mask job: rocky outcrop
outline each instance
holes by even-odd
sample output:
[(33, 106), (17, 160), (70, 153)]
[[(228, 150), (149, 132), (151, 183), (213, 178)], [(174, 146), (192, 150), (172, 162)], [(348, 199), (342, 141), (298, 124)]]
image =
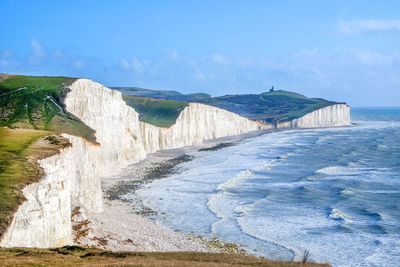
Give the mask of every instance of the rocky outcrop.
[(278, 124), (278, 128), (312, 128), (325, 127), (346, 126), (350, 125), (350, 107), (345, 104), (336, 104), (327, 107), (316, 110), (301, 117), (288, 122), (280, 123)]
[[(177, 119), (176, 123), (169, 128), (161, 128), (139, 121), (139, 115), (134, 109), (126, 105), (122, 98), (121, 93), (107, 88), (98, 83), (85, 79), (78, 79), (70, 87), (70, 91), (65, 100), (66, 110), (80, 119), (95, 131), (98, 145), (86, 141), (81, 138), (69, 135), (63, 135), (71, 141), (72, 146), (62, 150), (56, 155), (39, 162), (44, 171), (44, 177), (37, 183), (26, 186), (23, 190), (26, 200), (14, 215), (13, 221), (1, 240), (1, 245), (7, 247), (19, 246), (24, 247), (57, 247), (73, 243), (71, 220), (71, 210), (77, 206), (83, 211), (102, 212), (102, 193), (100, 185), (100, 177), (106, 173), (122, 167), (127, 164), (136, 162), (145, 158), (147, 154), (163, 149), (168, 149), (201, 143), (204, 140), (240, 134), (273, 127), (274, 126), (257, 122), (219, 108), (197, 103), (190, 103), (181, 113)], [(291, 122), (280, 124), (279, 127), (321, 127), (349, 125), (349, 108), (345, 105), (336, 105), (315, 111)]]

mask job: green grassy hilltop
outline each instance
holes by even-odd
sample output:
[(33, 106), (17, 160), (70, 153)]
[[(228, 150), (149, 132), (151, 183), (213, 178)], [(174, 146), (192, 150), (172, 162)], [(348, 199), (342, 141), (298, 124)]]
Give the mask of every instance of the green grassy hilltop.
[[(41, 176), (41, 170), (36, 163), (36, 159), (47, 157), (58, 152), (59, 148), (68, 145), (67, 141), (54, 134), (58, 132), (68, 133), (84, 137), (90, 141), (95, 142), (94, 131), (72, 115), (65, 111), (63, 100), (68, 91), (67, 86), (75, 79), (64, 77), (38, 77), (0, 74), (0, 194), (1, 198), (0, 205), (0, 238), (11, 221), (12, 215), (24, 199), (21, 190), (25, 185), (37, 181)], [(37, 143), (38, 139), (42, 141)]]
[[(51, 132), (39, 130), (21, 129), (12, 129), (0, 127), (0, 194), (1, 198), (0, 203), (0, 237), (10, 222), (13, 214), (24, 199), (20, 189), (27, 184), (38, 181), (41, 176), (41, 171), (36, 162), (37, 159), (44, 158), (57, 153), (59, 148), (69, 145), (65, 139), (55, 135)], [(36, 143), (39, 139), (43, 139), (41, 143)]]
[(301, 94), (280, 90), (258, 94), (224, 95), (226, 96), (213, 97), (207, 94), (197, 93), (199, 94), (182, 94), (176, 91), (168, 91), (144, 89), (135, 87), (114, 87), (114, 89), (121, 91), (125, 96), (137, 96), (189, 102), (196, 102), (214, 106), (233, 112), (250, 119), (263, 121), (271, 123), (289, 121), (302, 116), (308, 113), (337, 103), (318, 98), (309, 98)]
[[(253, 120), (264, 121), (270, 123), (289, 121), (316, 110), (337, 103), (318, 98), (310, 98), (296, 93), (280, 90), (258, 94), (227, 95), (215, 97), (203, 93), (189, 94), (182, 94), (176, 91), (165, 91), (145, 89), (134, 87), (116, 87), (112, 88), (121, 91), (125, 102), (139, 113), (139, 120), (161, 127), (169, 127), (174, 124), (181, 111), (191, 102), (197, 102), (221, 108), (238, 114)], [(83, 137), (90, 141), (95, 141), (94, 131), (71, 114), (65, 111), (63, 100), (68, 92), (68, 85), (72, 83), (75, 79), (66, 77), (41, 77), (0, 74), (0, 127), (26, 128), (69, 133)]]
[(73, 82), (74, 78), (60, 77), (42, 77), (11, 75), (0, 75), (0, 127), (23, 128), (61, 132), (69, 133), (75, 135), (81, 136), (91, 141), (95, 141), (94, 131), (72, 115), (65, 111), (63, 100), (68, 91), (67, 86)]
[(123, 96), (124, 101), (130, 106), (134, 108), (139, 114), (139, 120), (155, 125), (159, 127), (168, 127), (174, 124), (180, 113), (189, 103), (182, 101), (167, 100), (154, 98), (133, 96)]

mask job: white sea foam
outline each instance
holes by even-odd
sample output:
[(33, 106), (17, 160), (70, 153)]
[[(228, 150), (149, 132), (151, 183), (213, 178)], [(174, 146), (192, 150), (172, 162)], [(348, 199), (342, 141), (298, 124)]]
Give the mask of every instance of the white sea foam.
[[(400, 176), (398, 166), (391, 166), (387, 159), (377, 158), (376, 147), (368, 148), (369, 141), (385, 135), (391, 137), (391, 146), (396, 145), (396, 131), (391, 130), (392, 124), (376, 122), (366, 123), (355, 127), (345, 128), (282, 132), (258, 137), (245, 141), (238, 145), (213, 152), (198, 153), (195, 160), (182, 164), (183, 172), (153, 183), (142, 191), (148, 205), (157, 211), (167, 213), (159, 218), (170, 227), (188, 232), (215, 235), (226, 241), (245, 244), (249, 252), (253, 249), (258, 248), (258, 255), (281, 259), (300, 259), (305, 248), (311, 250), (313, 260), (320, 262), (329, 262), (334, 266), (394, 266), (398, 263), (400, 242), (400, 223), (396, 209), (395, 198), (400, 192)], [(323, 140), (319, 144), (311, 145), (317, 140)]]
[(340, 175), (343, 176), (354, 176), (367, 173), (375, 174), (380, 172), (380, 170), (376, 168), (361, 168), (342, 166), (329, 166), (324, 168), (316, 170), (315, 173), (323, 174), (327, 175), (336, 176)]
[(331, 166), (327, 167), (320, 169), (314, 172), (317, 173), (329, 175), (337, 175), (341, 174), (346, 173), (345, 171), (345, 167), (339, 166)]
[(351, 218), (352, 217), (348, 215), (336, 208), (332, 208), (329, 215), (329, 218), (336, 219), (350, 220)]
[(347, 188), (342, 190), (339, 192), (343, 195), (353, 195), (355, 193), (354, 190)]

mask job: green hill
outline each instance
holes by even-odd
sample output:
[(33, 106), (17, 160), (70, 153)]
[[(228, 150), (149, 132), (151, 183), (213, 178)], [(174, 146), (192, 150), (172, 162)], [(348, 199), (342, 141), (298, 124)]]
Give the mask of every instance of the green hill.
[(109, 87), (112, 89), (120, 91), (124, 95), (128, 96), (129, 95), (155, 98), (172, 100), (190, 102), (199, 102), (199, 101), (211, 98), (210, 94), (201, 93), (187, 94), (183, 94), (177, 91), (157, 90), (145, 89), (137, 87)]
[(124, 101), (130, 106), (134, 108), (139, 114), (139, 120), (155, 125), (159, 127), (168, 127), (174, 124), (181, 111), (189, 104), (183, 101), (166, 100), (162, 99), (144, 97), (132, 96), (123, 96)]
[(197, 102), (206, 104), (225, 109), (251, 119), (263, 121), (271, 123), (289, 121), (293, 119), (298, 118), (308, 113), (337, 103), (338, 102), (329, 101), (319, 98), (309, 98), (300, 94), (292, 92), (280, 90), (258, 94), (224, 95), (226, 96), (213, 97), (207, 94), (189, 94), (185, 95), (175, 91), (167, 91), (144, 89), (133, 87), (114, 87), (113, 89), (119, 90), (125, 95), (131, 95), (179, 101), (192, 102)]
[[(225, 109), (251, 119), (272, 123), (292, 120), (313, 111), (337, 103), (318, 98), (309, 98), (300, 94), (281, 90), (259, 94), (226, 95), (217, 97), (213, 97), (205, 93), (183, 94), (176, 91), (166, 91), (145, 89), (136, 87), (117, 87), (113, 88), (122, 92), (126, 103), (137, 110), (141, 120), (162, 127), (169, 127), (175, 122), (180, 113), (189, 102), (195, 102), (202, 103)], [(0, 127), (5, 126), (12, 128), (27, 128), (68, 133), (80, 136), (95, 142), (94, 131), (71, 114), (65, 111), (63, 100), (68, 91), (67, 87), (75, 79), (64, 77), (38, 77), (0, 74)]]
[(65, 111), (63, 100), (69, 89), (65, 88), (75, 80), (73, 78), (61, 77), (42, 77), (11, 75), (0, 75), (0, 127), (23, 128), (61, 132), (81, 136), (91, 141), (95, 142), (94, 131), (74, 116)]

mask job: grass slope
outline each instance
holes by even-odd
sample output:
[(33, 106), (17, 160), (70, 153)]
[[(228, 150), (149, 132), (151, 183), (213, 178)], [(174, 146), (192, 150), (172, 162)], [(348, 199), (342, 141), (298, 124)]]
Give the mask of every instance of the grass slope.
[(42, 141), (42, 145), (33, 145), (36, 141), (53, 133), (46, 131), (22, 129), (11, 129), (0, 127), (0, 215), (0, 237), (10, 222), (13, 214), (24, 199), (23, 195), (20, 191), (24, 185), (34, 182), (40, 179), (41, 175), (41, 171), (36, 164), (36, 159), (42, 158), (57, 153), (60, 145), (66, 145), (65, 140), (62, 140), (58, 137), (52, 136)]
[(3, 266), (100, 266), (197, 266), (264, 266), (268, 267), (299, 266), (309, 267), (320, 266), (331, 266), (328, 264), (324, 264), (276, 261), (273, 261), (246, 255), (236, 254), (221, 254), (207, 253), (185, 252), (112, 252), (95, 249), (84, 248), (77, 246), (67, 246), (62, 248), (52, 249), (34, 249), (24, 248), (0, 249), (0, 261)]
[(165, 99), (172, 100), (190, 102), (197, 102), (202, 99), (207, 99), (212, 97), (208, 94), (202, 93), (187, 94), (183, 94), (177, 91), (157, 90), (145, 89), (137, 87), (109, 87), (111, 88), (120, 91), (123, 95), (127, 96), (129, 95), (145, 97)]
[(95, 142), (94, 131), (72, 115), (66, 112), (64, 106), (63, 101), (68, 91), (67, 86), (74, 81), (74, 79), (65, 77), (45, 77), (0, 75), (0, 127), (25, 128), (62, 132), (71, 134), (81, 136), (91, 141)]
[(321, 99), (315, 99), (306, 97), (300, 94), (281, 90), (270, 92), (257, 95), (253, 94), (245, 95), (230, 95), (218, 97), (211, 100), (211, 105), (213, 101), (215, 101), (215, 105), (233, 112), (237, 113), (250, 119), (266, 121), (272, 123), (276, 121), (282, 122), (283, 121), (289, 121), (300, 117), (310, 112), (335, 104), (337, 102), (328, 101)]
[(187, 102), (170, 100), (165, 100), (153, 98), (133, 96), (123, 96), (124, 101), (130, 106), (134, 108), (139, 114), (139, 120), (155, 125), (159, 127), (169, 127), (174, 124), (180, 113), (188, 104)]
[(337, 103), (319, 98), (309, 98), (300, 94), (292, 92), (280, 90), (258, 94), (228, 95), (216, 97), (212, 97), (206, 94), (191, 94), (185, 95), (175, 91), (166, 91), (143, 89), (135, 87), (119, 87), (114, 89), (120, 90), (125, 95), (135, 95), (139, 96), (190, 102), (197, 102), (219, 107), (251, 119), (265, 121), (271, 123), (289, 121), (321, 108)]

